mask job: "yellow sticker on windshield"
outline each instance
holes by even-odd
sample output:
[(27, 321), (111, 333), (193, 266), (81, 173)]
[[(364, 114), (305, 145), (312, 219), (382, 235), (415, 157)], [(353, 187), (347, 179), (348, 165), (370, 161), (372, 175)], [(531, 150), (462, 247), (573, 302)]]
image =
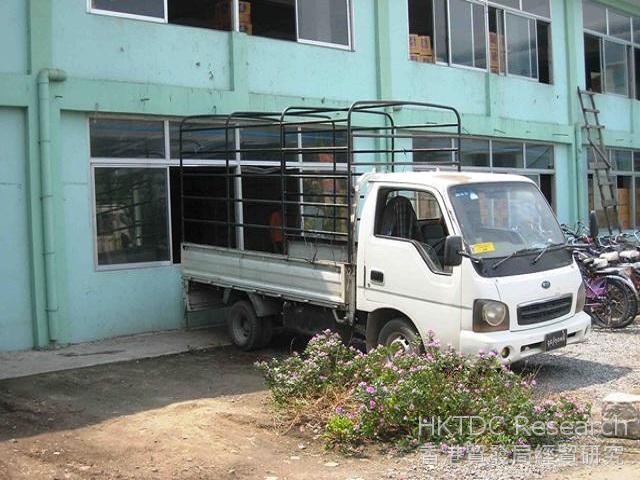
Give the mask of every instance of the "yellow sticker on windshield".
[(495, 251), (495, 247), (494, 243), (490, 242), (486, 242), (488, 243), (481, 243), (472, 245), (471, 248), (473, 254), (480, 254), (487, 253)]

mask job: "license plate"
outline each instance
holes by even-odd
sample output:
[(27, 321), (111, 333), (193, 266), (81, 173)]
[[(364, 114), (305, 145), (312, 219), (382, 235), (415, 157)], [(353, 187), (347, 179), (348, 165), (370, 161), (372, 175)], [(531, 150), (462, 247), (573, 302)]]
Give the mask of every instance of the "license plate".
[(567, 330), (561, 330), (561, 331), (550, 333), (545, 336), (544, 343), (545, 351), (548, 351), (560, 348), (565, 347), (567, 343)]

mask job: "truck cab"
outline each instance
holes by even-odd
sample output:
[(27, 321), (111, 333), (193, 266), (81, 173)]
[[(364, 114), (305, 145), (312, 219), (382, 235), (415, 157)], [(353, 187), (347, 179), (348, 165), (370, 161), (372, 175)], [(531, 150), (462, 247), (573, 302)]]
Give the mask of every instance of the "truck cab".
[[(530, 355), (584, 340), (590, 331), (590, 317), (583, 312), (584, 292), (580, 273), (565, 245), (563, 234), (548, 203), (533, 181), (521, 176), (449, 172), (375, 174), (366, 178), (367, 194), (362, 209), (358, 235), (357, 298), (358, 309), (367, 312), (369, 334), (366, 339), (369, 345), (398, 343), (408, 350), (415, 339), (412, 330), (426, 342), (434, 334), (442, 343), (468, 354), (495, 351), (503, 362), (515, 362)], [(388, 325), (378, 329), (377, 324)]]

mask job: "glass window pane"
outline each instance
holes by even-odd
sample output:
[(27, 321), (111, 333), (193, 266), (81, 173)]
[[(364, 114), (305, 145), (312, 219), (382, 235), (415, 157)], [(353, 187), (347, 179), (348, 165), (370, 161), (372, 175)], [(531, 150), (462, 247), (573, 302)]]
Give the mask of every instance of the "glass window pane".
[(635, 223), (634, 228), (637, 228), (636, 229), (640, 227), (640, 177), (635, 177), (635, 202), (636, 206), (635, 217)]
[(146, 16), (164, 19), (164, 0), (92, 0), (92, 8), (97, 9), (114, 12)]
[(639, 172), (640, 172), (640, 151), (635, 151), (633, 155), (634, 157), (634, 171)]
[(533, 169), (554, 169), (554, 151), (553, 146), (540, 144), (526, 144), (526, 167)]
[(347, 0), (297, 0), (298, 7), (297, 11), (298, 17), (298, 32), (299, 38), (308, 40), (348, 46), (349, 44), (349, 30), (348, 26), (349, 18)]
[(608, 41), (605, 41), (605, 88), (608, 93), (614, 93), (622, 95), (628, 95), (627, 46)]
[[(499, 4), (516, 9), (520, 9), (520, 0), (490, 0), (494, 3)], [(529, 0), (524, 0), (527, 1)]]
[[(223, 124), (217, 124), (209, 122), (191, 122), (184, 125), (183, 136), (183, 159), (215, 159), (226, 160), (225, 143), (225, 132)], [(180, 122), (171, 121), (170, 124), (170, 137), (171, 159), (180, 159)], [(228, 134), (230, 151), (229, 154), (230, 161), (235, 161), (234, 142), (234, 130), (230, 129)]]
[[(266, 127), (260, 126), (258, 127), (242, 128), (240, 131), (240, 145), (242, 150), (246, 150), (241, 153), (241, 160), (251, 162), (260, 162), (264, 161), (281, 162), (281, 131), (279, 126), (272, 126)], [(298, 144), (298, 134), (297, 130), (289, 129), (286, 133), (286, 143), (288, 147), (296, 147)], [(291, 152), (286, 155), (286, 162), (298, 162), (298, 152)]]
[(602, 42), (600, 38), (594, 35), (585, 34), (584, 37), (585, 59), (585, 83), (588, 90), (601, 93), (603, 91), (602, 72)]
[(609, 19), (609, 35), (628, 41), (631, 41), (631, 26), (630, 17), (625, 15), (620, 14), (610, 9), (608, 13)]
[(632, 152), (628, 150), (611, 150), (611, 157), (613, 168), (619, 171), (632, 171)]
[(347, 136), (346, 131), (337, 129), (334, 131), (331, 125), (326, 125), (328, 126), (311, 128), (307, 127), (304, 128), (301, 135), (303, 148), (314, 148), (318, 150), (307, 152), (303, 152), (302, 156), (303, 162), (310, 162), (329, 163), (331, 169), (335, 158), (338, 163), (346, 163), (347, 159), (347, 153), (343, 151), (332, 150), (336, 147), (347, 147)]
[(471, 27), (472, 21), (471, 4), (463, 0), (450, 0), (450, 27), (452, 58), (452, 63), (460, 65), (473, 66), (473, 40)]
[(536, 45), (535, 44), (535, 35), (530, 36), (530, 25), (533, 21), (524, 17), (507, 13), (507, 43), (508, 73), (528, 77), (537, 77), (537, 67), (534, 63), (537, 65), (537, 59), (534, 61)]
[(437, 61), (448, 63), (448, 38), (447, 33), (448, 29), (447, 24), (447, 8), (445, 0), (434, 0), (435, 45), (435, 52)]
[(583, 20), (584, 28), (587, 29), (605, 34), (607, 33), (606, 22), (606, 10), (604, 6), (585, 0), (583, 2)]
[(492, 141), (493, 167), (498, 168), (524, 168), (523, 149), (523, 143), (510, 142)]
[(485, 167), (490, 167), (489, 141), (485, 140), (469, 139), (463, 138), (461, 144), (462, 166)]
[(522, 7), (524, 11), (537, 15), (549, 18), (551, 17), (550, 6), (549, 0), (524, 0), (522, 3)]
[(636, 44), (640, 44), (640, 17), (634, 17), (633, 20), (633, 40)]
[(485, 7), (474, 3), (473, 8), (473, 25), (474, 47), (474, 66), (477, 68), (487, 68), (486, 42), (486, 29)]
[(95, 168), (95, 194), (98, 265), (108, 265), (168, 261), (170, 257), (167, 197), (167, 171), (163, 168), (101, 168)]
[[(413, 138), (413, 149), (443, 149), (452, 148), (452, 139), (449, 137), (432, 137), (428, 138)], [(413, 152), (413, 161), (417, 163), (439, 162), (438, 163), (452, 162), (454, 153), (450, 152), (435, 151), (433, 152), (428, 151), (426, 152)]]
[(107, 158), (165, 158), (164, 121), (120, 119), (95, 119), (90, 119), (90, 148), (92, 157)]

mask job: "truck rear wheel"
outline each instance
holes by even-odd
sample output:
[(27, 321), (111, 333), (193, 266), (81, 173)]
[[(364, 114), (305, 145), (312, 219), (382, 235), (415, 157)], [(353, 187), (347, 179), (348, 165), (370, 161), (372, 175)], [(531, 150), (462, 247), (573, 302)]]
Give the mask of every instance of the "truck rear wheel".
[(378, 338), (378, 344), (387, 347), (399, 348), (406, 353), (413, 353), (422, 350), (417, 344), (420, 340), (419, 334), (413, 325), (407, 320), (403, 318), (394, 318), (385, 324), (380, 331)]
[(271, 324), (265, 326), (265, 322), (271, 322), (271, 319), (266, 319), (258, 318), (251, 303), (245, 300), (239, 300), (232, 305), (227, 317), (227, 325), (228, 333), (233, 343), (239, 348), (244, 351), (251, 351), (263, 347), (270, 341), (272, 331)]

